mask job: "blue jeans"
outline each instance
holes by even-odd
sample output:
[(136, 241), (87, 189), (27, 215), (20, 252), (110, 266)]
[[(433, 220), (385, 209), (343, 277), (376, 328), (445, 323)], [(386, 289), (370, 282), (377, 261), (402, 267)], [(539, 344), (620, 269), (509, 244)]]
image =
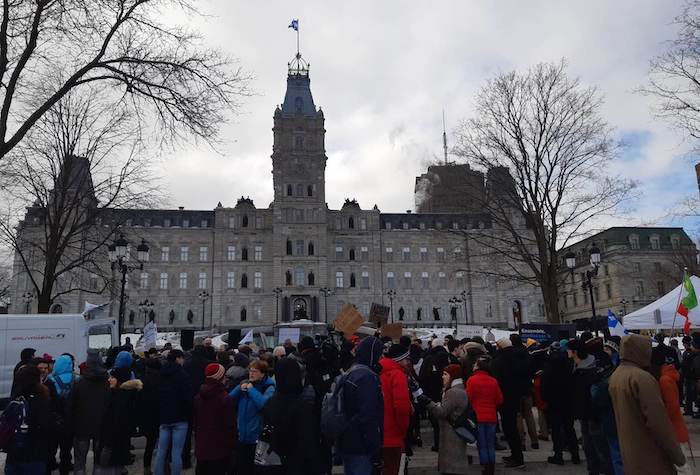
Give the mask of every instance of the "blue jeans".
[(343, 454), (344, 474), (347, 475), (372, 475), (373, 470), (372, 459), (371, 455), (347, 455)]
[(168, 449), (171, 448), (171, 460), (170, 471), (171, 475), (180, 475), (182, 468), (182, 453), (187, 433), (188, 422), (176, 422), (178, 423), (164, 424), (160, 425), (155, 471), (156, 475), (165, 475), (166, 458), (168, 453)]
[(44, 462), (29, 462), (25, 463), (5, 463), (5, 475), (45, 475), (47, 470), (46, 463)]
[(480, 463), (482, 465), (495, 464), (496, 423), (477, 423), (477, 441)]

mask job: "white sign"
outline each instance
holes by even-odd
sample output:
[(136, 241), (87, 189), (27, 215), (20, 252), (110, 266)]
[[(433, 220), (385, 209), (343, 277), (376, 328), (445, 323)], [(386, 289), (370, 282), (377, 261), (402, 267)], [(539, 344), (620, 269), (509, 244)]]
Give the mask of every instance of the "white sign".
[(143, 341), (144, 349), (148, 350), (156, 347), (157, 335), (157, 327), (154, 321), (149, 321), (145, 326), (143, 330)]
[(296, 345), (300, 339), (300, 328), (288, 328), (280, 327), (279, 329), (278, 344), (284, 344), (285, 341), (289, 340)]
[(468, 338), (472, 338), (476, 336), (482, 337), (483, 331), (483, 327), (478, 325), (457, 325), (457, 335), (456, 335), (458, 339)]

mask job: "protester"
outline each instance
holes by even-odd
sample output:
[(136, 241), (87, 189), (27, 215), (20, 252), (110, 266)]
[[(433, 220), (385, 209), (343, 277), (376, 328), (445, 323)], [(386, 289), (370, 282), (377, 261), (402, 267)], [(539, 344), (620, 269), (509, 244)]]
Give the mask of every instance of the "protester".
[(384, 432), (382, 454), (384, 467), (382, 472), (386, 475), (399, 475), (401, 457), (411, 416), (411, 404), (409, 398), (408, 378), (405, 371), (400, 362), (409, 358), (409, 349), (399, 344), (393, 344), (385, 356), (378, 361), (381, 366), (380, 379), (383, 397), (384, 411)]
[(151, 469), (153, 456), (160, 429), (160, 409), (159, 405), (160, 393), (160, 372), (162, 368), (162, 363), (160, 358), (150, 357), (145, 362), (145, 367), (143, 383), (143, 388), (140, 394), (140, 399), (139, 408), (140, 412), (139, 425), (141, 433), (146, 439), (146, 443), (143, 462), (144, 471), (144, 475), (151, 475), (152, 471)]
[(510, 457), (503, 457), (507, 468), (520, 468), (525, 467), (520, 436), (517, 427), (517, 416), (521, 400), (527, 389), (524, 383), (524, 377), (520, 370), (522, 366), (517, 360), (517, 354), (514, 349), (510, 338), (505, 337), (498, 340), (497, 345), (498, 349), (494, 357), (492, 364), (493, 373), (498, 382), (503, 394), (504, 401), (500, 409), (501, 419), (503, 431), (508, 443), (511, 453)]
[[(427, 397), (436, 402), (440, 402), (443, 391), (442, 373), (444, 369), (449, 363), (449, 356), (447, 351), (441, 343), (436, 339), (434, 339), (431, 348), (428, 352), (421, 365), (419, 375), (419, 381), (424, 392)], [(433, 437), (434, 443), (431, 450), (438, 452), (439, 448), (439, 434), (440, 426), (437, 420), (431, 416), (430, 420), (433, 430)]]
[(345, 475), (363, 475), (372, 473), (373, 467), (379, 463), (382, 444), (383, 418), (383, 399), (378, 374), (380, 370), (379, 362), (383, 350), (383, 346), (380, 340), (374, 337), (367, 337), (361, 341), (356, 352), (356, 362), (352, 365), (343, 381), (343, 395), (346, 417), (353, 422), (341, 436), (338, 445), (339, 451), (343, 459), (344, 471)]
[(266, 404), (275, 392), (275, 383), (273, 379), (267, 376), (268, 366), (265, 362), (258, 360), (249, 363), (249, 379), (242, 382), (231, 391), (230, 395), (238, 403), (237, 418), (238, 442), (236, 450), (236, 466), (239, 473), (252, 473), (254, 469), (254, 459), (256, 443), (263, 429), (263, 416), (262, 412)]
[(688, 428), (681, 413), (678, 387), (678, 383), (680, 379), (680, 374), (672, 364), (663, 364), (660, 369), (659, 386), (668, 417), (672, 424), (676, 435), (676, 440), (680, 443), (689, 443), (689, 435)]
[(491, 358), (483, 354), (475, 362), (472, 376), (468, 379), (466, 388), (468, 399), (476, 414), (477, 430), (477, 440), (480, 463), (483, 467), (482, 475), (493, 475), (495, 471), (495, 454), (497, 415), (497, 410), (504, 402), (503, 395), (496, 379), (490, 375)]
[(231, 457), (236, 443), (236, 422), (235, 403), (232, 397), (228, 395), (223, 383), (225, 374), (224, 367), (217, 363), (210, 363), (205, 369), (205, 381), (202, 385), (194, 401), (193, 431), (195, 438), (195, 455), (197, 462), (196, 475), (222, 475), (228, 472), (231, 467)]
[(250, 363), (250, 359), (243, 353), (236, 353), (233, 357), (233, 362), (226, 372), (225, 379), (225, 385), (228, 389), (232, 389), (237, 386), (248, 377), (248, 367)]
[(69, 423), (73, 431), (74, 440), (73, 444), (74, 450), (74, 469), (75, 475), (84, 475), (86, 470), (86, 459), (92, 442), (92, 450), (96, 455), (104, 416), (110, 397), (110, 388), (107, 372), (102, 363), (99, 353), (95, 350), (88, 350), (84, 371), (81, 376), (75, 383), (71, 392), (69, 404), (70, 409), (70, 419)]
[(182, 453), (187, 433), (188, 423), (191, 419), (191, 415), (193, 400), (193, 395), (191, 382), (183, 367), (185, 361), (184, 354), (181, 350), (173, 349), (168, 354), (167, 360), (160, 372), (159, 405), (160, 423), (155, 472), (156, 475), (164, 475), (166, 471), (166, 461), (169, 450), (171, 459), (170, 470), (170, 475), (180, 475), (182, 468)]
[(676, 474), (676, 466), (685, 466), (686, 460), (681, 450), (664, 406), (659, 386), (654, 378), (647, 370), (651, 364), (652, 342), (646, 337), (634, 334), (622, 337), (621, 352), (621, 363), (610, 379), (609, 390), (614, 409), (625, 473), (638, 475)]
[[(47, 378), (47, 384), (51, 386), (50, 393), (56, 396), (52, 402), (52, 411), (55, 415), (60, 425), (57, 435), (51, 442), (51, 452), (49, 464), (51, 468), (58, 468), (60, 475), (66, 475), (74, 469), (71, 459), (71, 454), (73, 443), (72, 429), (69, 419), (69, 401), (75, 380), (73, 372), (73, 359), (68, 355), (62, 355), (57, 358), (52, 372)], [(57, 450), (59, 450), (60, 462), (56, 465), (55, 456)]]
[(432, 417), (439, 421), (440, 427), (440, 436), (438, 458), (438, 471), (444, 474), (468, 474), (466, 442), (459, 437), (452, 427), (452, 423), (464, 412), (468, 405), (467, 395), (462, 378), (462, 367), (458, 364), (449, 364), (443, 371), (442, 381), (443, 379), (444, 394), (440, 403), (428, 402), (428, 409)]
[[(527, 447), (524, 432), (524, 425), (527, 429), (527, 432), (529, 436), (532, 449), (539, 449), (539, 441), (533, 411), (534, 404), (532, 390), (533, 392), (533, 381), (535, 374), (534, 362), (531, 355), (518, 334), (511, 334), (509, 337), (513, 345), (517, 367), (517, 373), (521, 381), (523, 394), (520, 399), (518, 411), (517, 426), (523, 450)], [(537, 343), (534, 340), (530, 339), (529, 344)]]
[(15, 366), (13, 370), (13, 383), (11, 387), (11, 394), (14, 394), (14, 386), (15, 388), (14, 379), (20, 367), (27, 365), (33, 360), (35, 356), (36, 350), (32, 348), (24, 348), (20, 353), (20, 360)]

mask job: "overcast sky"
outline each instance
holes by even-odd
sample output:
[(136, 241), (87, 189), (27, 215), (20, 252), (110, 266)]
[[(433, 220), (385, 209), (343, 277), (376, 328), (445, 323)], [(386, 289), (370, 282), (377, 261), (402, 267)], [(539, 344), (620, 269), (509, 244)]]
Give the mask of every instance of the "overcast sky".
[(322, 107), (326, 118), (327, 202), (331, 208), (339, 208), (344, 198), (356, 198), (364, 209), (377, 204), (383, 212), (400, 212), (414, 208), (413, 189), (415, 177), (425, 171), (426, 163), (441, 155), (442, 108), (446, 113), (448, 134), (461, 118), (469, 117), (473, 97), (488, 78), (499, 72), (524, 69), (538, 62), (568, 58), (570, 75), (579, 76), (584, 84), (599, 86), (606, 99), (603, 115), (629, 145), (616, 169), (641, 183), (641, 196), (625, 224), (667, 224), (697, 226), (697, 222), (670, 220), (666, 214), (685, 195), (698, 196), (692, 158), (683, 157), (688, 147), (683, 138), (651, 115), (651, 100), (633, 91), (645, 81), (649, 60), (665, 49), (664, 42), (676, 35), (672, 21), (681, 6), (681, 1), (496, 1), (399, 2), (394, 0), (233, 2), (224, 0), (208, 0), (202, 8), (211, 17), (194, 19), (209, 46), (218, 47), (240, 60), (240, 65), (255, 77), (251, 85), (258, 94), (245, 100), (241, 112), (223, 129), (225, 143), (218, 154), (204, 147), (185, 147), (158, 164), (166, 180), (171, 206), (212, 210), (219, 201), (230, 207), (240, 195), (250, 196), (258, 207), (267, 207), (272, 199), (271, 155), (273, 110), (284, 98), (287, 63), (295, 54), (295, 34), (287, 26), (293, 17), (300, 20), (302, 54), (311, 64), (311, 87), (316, 105)]

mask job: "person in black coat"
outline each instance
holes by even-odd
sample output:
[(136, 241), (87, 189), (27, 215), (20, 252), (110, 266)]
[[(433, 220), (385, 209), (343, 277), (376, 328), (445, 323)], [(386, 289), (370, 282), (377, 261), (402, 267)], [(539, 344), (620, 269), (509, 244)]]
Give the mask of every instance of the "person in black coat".
[[(442, 373), (444, 369), (449, 363), (449, 355), (446, 349), (440, 344), (433, 340), (433, 346), (428, 352), (422, 363), (419, 374), (419, 382), (424, 394), (434, 402), (440, 402), (442, 399), (443, 388)], [(433, 431), (433, 437), (434, 443), (431, 450), (438, 452), (439, 448), (439, 429), (440, 431), (439, 421), (431, 415), (429, 418)]]
[(143, 388), (139, 395), (140, 397), (139, 407), (140, 413), (139, 422), (140, 432), (146, 439), (146, 443), (143, 462), (144, 470), (144, 475), (151, 475), (152, 458), (158, 437), (160, 423), (159, 402), (161, 359), (154, 357), (150, 357), (144, 360), (145, 366), (144, 371)]
[[(212, 346), (195, 345), (191, 353), (190, 358), (186, 359), (184, 366), (185, 371), (188, 375), (191, 383), (191, 387), (193, 396), (197, 394), (205, 379), (204, 374), (207, 364), (215, 361), (216, 356)], [(183, 449), (183, 468), (187, 469), (192, 466), (191, 459), (192, 424), (191, 419), (188, 423), (187, 435), (185, 441), (185, 445)]]
[(13, 372), (13, 381), (10, 394), (14, 394), (15, 390), (14, 391), (15, 385), (14, 379), (20, 367), (29, 364), (33, 360), (35, 356), (36, 350), (32, 348), (24, 348), (20, 354), (20, 360), (15, 366)]
[(511, 452), (510, 457), (504, 457), (506, 467), (515, 468), (525, 467), (520, 436), (517, 427), (517, 417), (521, 399), (525, 391), (521, 370), (522, 364), (518, 359), (517, 350), (513, 347), (511, 339), (506, 337), (498, 340), (497, 345), (498, 349), (495, 354), (492, 364), (493, 375), (497, 379), (505, 400), (499, 410), (502, 422), (502, 428)]

